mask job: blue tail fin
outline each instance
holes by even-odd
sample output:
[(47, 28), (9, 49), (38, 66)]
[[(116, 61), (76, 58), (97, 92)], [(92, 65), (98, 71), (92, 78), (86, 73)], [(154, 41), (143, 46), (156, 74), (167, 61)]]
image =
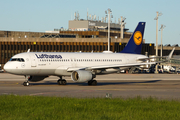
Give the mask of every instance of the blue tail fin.
[(125, 47), (120, 53), (128, 53), (137, 54), (141, 54), (141, 51), (143, 39), (145, 24), (145, 22), (139, 22), (139, 23), (136, 28), (131, 37), (129, 41)]

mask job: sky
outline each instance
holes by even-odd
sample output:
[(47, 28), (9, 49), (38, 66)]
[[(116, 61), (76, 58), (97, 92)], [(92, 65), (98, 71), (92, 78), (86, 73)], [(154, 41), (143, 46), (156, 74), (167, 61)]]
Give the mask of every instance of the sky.
[[(179, 44), (180, 47), (180, 23), (179, 25), (180, 19), (180, 0), (87, 0), (28, 0), (0, 0), (0, 31), (24, 31), (39, 32), (52, 31), (56, 28), (58, 29), (62, 27), (68, 30), (68, 21), (74, 19), (74, 13), (79, 11), (80, 19), (87, 19), (87, 8), (89, 14), (99, 16), (100, 19), (106, 15), (105, 12), (109, 7), (112, 11), (113, 18), (112, 19), (113, 22), (122, 16), (126, 18), (126, 24), (125, 28), (128, 28), (130, 32), (133, 32), (139, 22), (146, 22), (144, 37), (146, 43), (156, 43), (156, 20), (153, 19), (157, 16), (157, 11), (162, 13), (162, 16), (159, 16), (158, 23), (158, 30), (159, 30), (162, 24), (166, 26), (163, 31), (162, 39), (163, 41), (163, 45), (168, 44)], [(158, 31), (158, 45), (161, 43), (161, 33), (162, 32)]]

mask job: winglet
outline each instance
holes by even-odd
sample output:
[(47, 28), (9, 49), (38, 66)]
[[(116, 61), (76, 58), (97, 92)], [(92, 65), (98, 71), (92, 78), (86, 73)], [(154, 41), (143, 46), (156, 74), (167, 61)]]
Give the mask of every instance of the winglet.
[(175, 48), (174, 47), (166, 59), (167, 60), (169, 61), (172, 57), (173, 51), (174, 53)]
[(30, 49), (28, 49), (27, 53), (30, 52)]

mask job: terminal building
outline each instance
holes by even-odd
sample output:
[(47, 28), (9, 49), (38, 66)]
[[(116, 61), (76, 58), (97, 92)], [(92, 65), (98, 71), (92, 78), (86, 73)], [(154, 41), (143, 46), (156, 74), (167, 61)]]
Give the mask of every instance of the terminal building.
[[(69, 21), (69, 28), (66, 30), (62, 28), (60, 29), (55, 29), (54, 31), (38, 32), (30, 32), (8, 31), (0, 31), (0, 63), (2, 67), (12, 56), (18, 53), (25, 52), (29, 49), (33, 52), (37, 51), (38, 52), (80, 52), (78, 51), (85, 52), (100, 52), (104, 51), (108, 49), (108, 23), (105, 21), (101, 21), (94, 19), (88, 19), (86, 20), (82, 19), (78, 19), (78, 17), (75, 17), (75, 19)], [(119, 25), (119, 23), (111, 23), (110, 26), (110, 36), (111, 40), (110, 46), (110, 50), (114, 52), (120, 52), (124, 48), (132, 34), (131, 32), (128, 32), (128, 29)], [(155, 55), (155, 50), (154, 43), (145, 43), (145, 40), (143, 40), (142, 50), (142, 54), (147, 55)], [(173, 46), (163, 46), (163, 55), (168, 55), (171, 50), (172, 50)], [(175, 50), (174, 54), (179, 55), (180, 55), (180, 48), (176, 46), (176, 50)], [(160, 54), (160, 46), (158, 46), (159, 52), (159, 56)]]

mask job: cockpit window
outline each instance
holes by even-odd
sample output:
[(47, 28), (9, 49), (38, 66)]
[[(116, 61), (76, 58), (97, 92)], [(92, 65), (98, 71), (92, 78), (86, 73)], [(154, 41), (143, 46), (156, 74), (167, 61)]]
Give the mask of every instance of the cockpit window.
[(21, 62), (25, 62), (23, 58), (20, 58)]
[(26, 61), (22, 58), (12, 58), (8, 61), (16, 61), (20, 62), (24, 62)]

